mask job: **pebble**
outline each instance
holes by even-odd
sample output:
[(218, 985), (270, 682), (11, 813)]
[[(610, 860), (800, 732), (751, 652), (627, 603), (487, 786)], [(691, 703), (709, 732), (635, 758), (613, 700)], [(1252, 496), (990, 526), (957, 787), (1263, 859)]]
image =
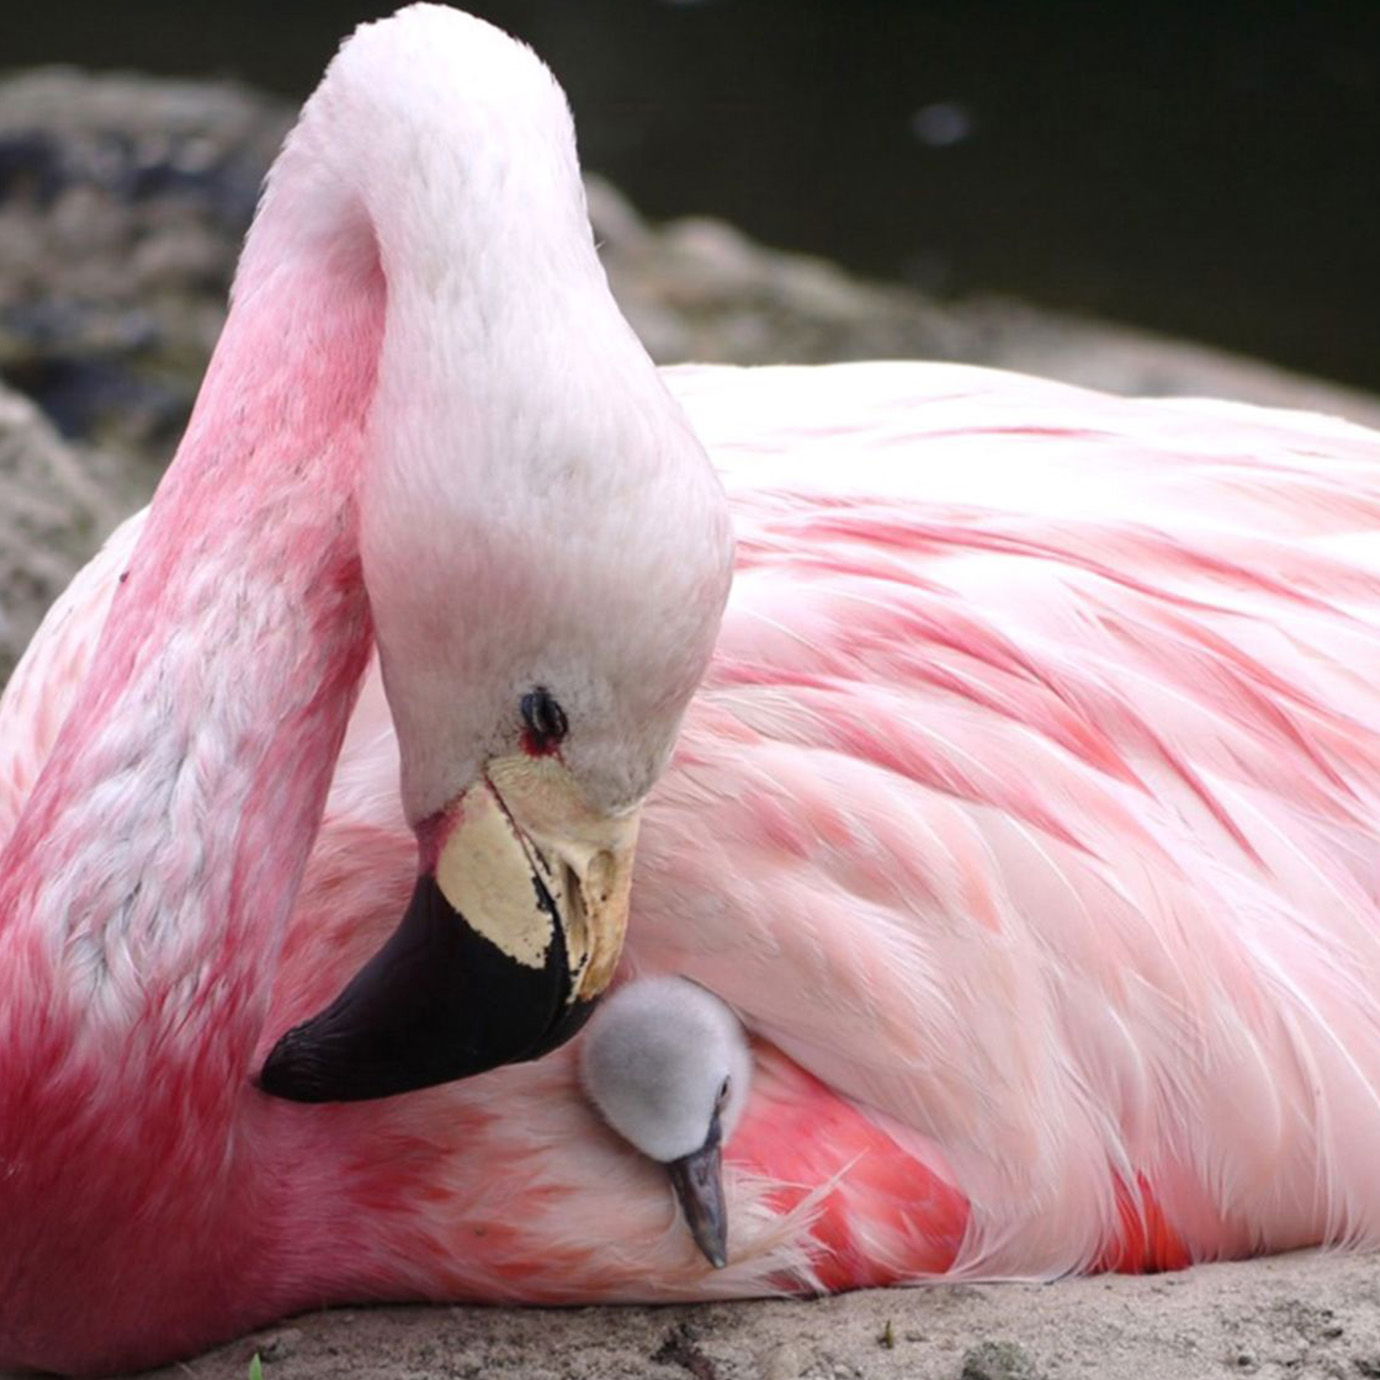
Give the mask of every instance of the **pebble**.
[(796, 1344), (788, 1342), (770, 1348), (759, 1359), (759, 1380), (799, 1380), (805, 1368), (805, 1360)]
[(969, 1349), (962, 1360), (961, 1380), (1040, 1380), (1040, 1373), (1033, 1359), (1019, 1344), (1008, 1341), (985, 1341)]
[(289, 1328), (262, 1335), (254, 1340), (253, 1347), (265, 1365), (284, 1360), (291, 1356), (299, 1349), (303, 1336), (301, 1329)]

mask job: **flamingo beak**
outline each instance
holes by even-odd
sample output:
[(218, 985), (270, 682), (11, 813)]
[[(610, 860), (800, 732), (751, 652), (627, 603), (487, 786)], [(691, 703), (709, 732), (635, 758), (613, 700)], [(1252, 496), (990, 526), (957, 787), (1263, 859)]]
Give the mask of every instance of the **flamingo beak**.
[(392, 936), (325, 1011), (284, 1034), (272, 1050), (257, 1081), (266, 1093), (301, 1102), (355, 1101), (390, 1096), (471, 1076), (507, 1063), (529, 1061), (561, 1045), (580, 1029), (616, 969), (626, 927), (637, 815), (599, 816), (583, 806), (569, 776), (560, 765), (497, 763), (446, 812), (445, 836), (432, 866), (419, 876), (408, 911)]
[(687, 1224), (700, 1251), (714, 1268), (721, 1269), (727, 1264), (727, 1215), (722, 1186), (722, 1153), (720, 1120), (717, 1111), (712, 1120), (708, 1137), (700, 1149), (668, 1163), (666, 1167)]

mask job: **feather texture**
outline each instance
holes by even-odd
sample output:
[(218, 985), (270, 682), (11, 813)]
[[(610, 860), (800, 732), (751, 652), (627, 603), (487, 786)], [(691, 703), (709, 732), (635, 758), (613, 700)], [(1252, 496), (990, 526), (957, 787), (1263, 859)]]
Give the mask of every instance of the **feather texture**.
[[(738, 525), (740, 568), (717, 654), (644, 825), (627, 971), (685, 973), (730, 1001), (754, 1035), (759, 1075), (728, 1161), (735, 1259), (711, 1274), (678, 1230), (664, 1181), (589, 1115), (568, 1053), (373, 1108), (258, 1109), (247, 1141), (292, 1188), (259, 1249), (286, 1273), (254, 1318), (315, 1298), (452, 1297), (545, 1301), (711, 1297), (952, 1277), (1042, 1277), (1098, 1268), (1142, 1269), (1324, 1242), (1371, 1248), (1380, 1236), (1380, 1185), (1370, 1148), (1380, 1134), (1380, 945), (1374, 817), (1380, 735), (1375, 530), (1380, 527), (1380, 439), (1334, 420), (1222, 406), (1112, 399), (1030, 379), (941, 365), (675, 371), (666, 376), (726, 477)], [(414, 864), (396, 790), (397, 749), (376, 671), (368, 675), (351, 722), (274, 987), (269, 1036), (320, 1004), (379, 942), (406, 898)], [(131, 520), (59, 603), (8, 690), (0, 720), (6, 807), (13, 818), (72, 700), (141, 521)]]
[[(562, 369), (571, 327), (606, 310), (573, 187), (569, 120), (544, 68), (485, 25), (424, 5), (368, 31), (356, 95), (392, 88), (407, 115), (385, 168), (408, 170), (377, 262), (285, 205), (351, 218), (337, 180), (305, 197), (326, 158), (310, 119), (288, 148), (190, 434), (152, 510), (126, 523), (53, 609), (0, 705), (0, 1363), (92, 1372), (167, 1359), (297, 1309), (366, 1299), (686, 1299), (1177, 1264), (1299, 1246), (1380, 1244), (1380, 877), (1380, 436), (1333, 419), (1206, 402), (1131, 401), (966, 366), (906, 364), (651, 373), (622, 323), (606, 320), (579, 376)], [(397, 556), (419, 532), (437, 566), (458, 513), (496, 574), (517, 519), (485, 524), (455, 496), (417, 512), (416, 477), (449, 474), (447, 418), (486, 439), (455, 465), (481, 486), (505, 436), (542, 485), (569, 483), (568, 537), (582, 506), (599, 509), (601, 539), (564, 548), (566, 578), (586, 559), (610, 600), (654, 567), (666, 618), (652, 630), (580, 603), (567, 655), (607, 622), (615, 654), (664, 671), (663, 715), (690, 667), (675, 657), (717, 589), (664, 551), (723, 553), (713, 481), (683, 470), (702, 533), (669, 503), (620, 543), (626, 506), (666, 453), (699, 454), (664, 384), (711, 455), (732, 503), (739, 563), (716, 654), (644, 817), (625, 972), (684, 974), (730, 1002), (752, 1035), (757, 1075), (728, 1157), (733, 1259), (712, 1272), (680, 1229), (665, 1177), (601, 1125), (580, 1096), (574, 1051), (374, 1105), (297, 1106), (264, 1097), (247, 1081), (278, 1035), (328, 1002), (390, 932), (415, 878), (416, 844), (399, 799), (399, 744), (369, 639), (389, 600), (363, 597), (358, 525)], [(430, 237), (446, 219), (438, 140), (413, 137), (453, 117), (449, 62), (468, 61), (472, 97), (457, 125), (478, 152), (538, 150), (516, 182), (481, 160), (493, 216), (465, 211), (478, 242), (454, 282)], [(457, 618), (427, 598), (425, 627), (392, 622), (413, 724), (476, 701), (452, 664), (420, 673)], [(582, 742), (577, 711), (567, 745), (612, 802), (636, 795), (655, 774), (660, 729)], [(510, 250), (555, 292), (534, 373), (502, 354), (546, 296), (483, 275)], [(523, 536), (513, 605), (550, 612)], [(436, 347), (419, 325), (439, 283), (456, 325)], [(446, 795), (421, 736), (413, 743), (415, 795)], [(514, 624), (482, 620), (466, 654), (503, 653)], [(416, 605), (406, 560), (383, 561), (382, 591)], [(634, 458), (619, 472), (594, 464), (603, 438)], [(541, 237), (556, 224), (578, 272)], [(558, 433), (574, 446), (562, 467), (546, 442)], [(505, 207), (516, 237), (488, 244)], [(326, 84), (314, 120), (350, 87)], [(549, 192), (559, 215), (523, 214)], [(356, 484), (382, 454), (385, 480)]]

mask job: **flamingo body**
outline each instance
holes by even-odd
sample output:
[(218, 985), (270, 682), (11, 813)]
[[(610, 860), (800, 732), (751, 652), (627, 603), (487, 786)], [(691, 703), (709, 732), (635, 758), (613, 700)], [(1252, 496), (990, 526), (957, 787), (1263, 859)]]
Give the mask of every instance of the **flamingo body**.
[[(702, 1297), (1105, 1268), (1146, 1269), (1322, 1242), (1373, 1245), (1380, 1215), (1369, 1140), (1377, 1113), (1375, 867), (1364, 816), (1376, 783), (1376, 577), (1367, 529), (1380, 515), (1380, 440), (1342, 422), (1227, 406), (1117, 400), (1030, 379), (950, 366), (891, 365), (802, 370), (673, 369), (667, 377), (724, 471), (735, 503), (742, 563), (716, 658), (646, 822), (628, 969), (686, 973), (729, 999), (757, 1037), (753, 1100), (727, 1152), (734, 1259), (710, 1273), (678, 1230), (660, 1171), (620, 1145), (585, 1108), (569, 1052), (426, 1093), (355, 1108), (256, 1104), (241, 1129), (254, 1149), (253, 1271), (170, 1345), (166, 1247), (147, 1242), (135, 1304), (107, 1259), (88, 1286), (140, 1318), (137, 1357), (147, 1360), (321, 1300), (471, 1297), (549, 1302)], [(376, 672), (357, 704), (286, 938), (265, 1032), (276, 1033), (327, 997), (381, 938), (411, 881), (411, 842), (396, 799), (397, 750)], [(82, 683), (84, 667), (143, 520), (125, 525), (57, 606), (6, 695), (1, 731), (13, 814)], [(180, 1230), (227, 1244), (248, 1228), (240, 1218), (196, 1221), (197, 1201), (175, 1202)], [(146, 1194), (163, 1168), (140, 1149), (114, 1168), (127, 1190)], [(55, 1335), (72, 1298), (52, 1277)]]
[[(399, 793), (395, 719), (371, 653), (353, 519), (372, 432), (341, 401), (369, 396), (380, 350), (376, 265), (347, 263), (368, 290), (320, 297), (321, 327), (306, 337), (274, 313), (273, 279), (231, 324), (188, 446), (150, 512), (126, 523), (53, 609), (0, 704), (0, 1018), (0, 1363), (86, 1372), (153, 1364), (301, 1308), (368, 1299), (597, 1300), (716, 1298), (930, 1280), (1150, 1268), (1320, 1243), (1373, 1247), (1380, 1238), (1380, 872), (1375, 841), (1380, 755), (1380, 437), (1340, 421), (1212, 403), (1130, 401), (974, 368), (912, 364), (666, 371), (663, 378), (723, 477), (738, 540), (737, 573), (713, 659), (644, 818), (624, 971), (687, 975), (731, 1003), (755, 1039), (753, 1096), (727, 1154), (731, 1260), (713, 1272), (679, 1228), (663, 1174), (602, 1127), (580, 1094), (573, 1051), (378, 1103), (302, 1106), (265, 1097), (249, 1080), (278, 1035), (328, 1002), (386, 937), (416, 877), (417, 845)], [(235, 403), (258, 358), (277, 430)], [(332, 424), (301, 447), (304, 383)]]

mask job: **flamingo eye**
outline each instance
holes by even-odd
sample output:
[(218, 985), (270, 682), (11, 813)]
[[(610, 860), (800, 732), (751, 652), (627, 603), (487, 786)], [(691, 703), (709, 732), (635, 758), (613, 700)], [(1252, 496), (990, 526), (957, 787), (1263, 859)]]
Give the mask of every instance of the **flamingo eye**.
[(568, 733), (568, 720), (558, 701), (543, 687), (538, 687), (521, 697), (521, 712), (525, 727), (524, 736), (524, 748), (530, 755), (543, 756), (552, 754)]

